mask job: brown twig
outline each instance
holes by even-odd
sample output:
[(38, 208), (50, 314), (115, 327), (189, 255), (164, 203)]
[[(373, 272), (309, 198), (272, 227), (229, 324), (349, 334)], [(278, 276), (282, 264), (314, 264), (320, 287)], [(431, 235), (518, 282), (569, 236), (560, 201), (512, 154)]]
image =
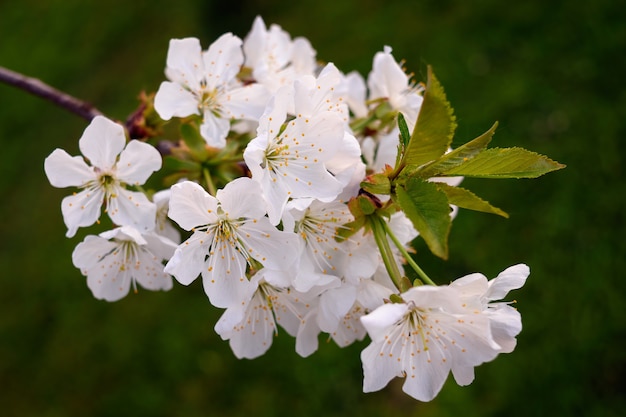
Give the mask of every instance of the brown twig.
[(104, 114), (91, 105), (72, 96), (58, 90), (50, 86), (38, 79), (23, 75), (0, 66), (0, 81), (18, 88), (37, 96), (50, 101), (55, 104), (89, 121), (90, 121), (96, 116)]

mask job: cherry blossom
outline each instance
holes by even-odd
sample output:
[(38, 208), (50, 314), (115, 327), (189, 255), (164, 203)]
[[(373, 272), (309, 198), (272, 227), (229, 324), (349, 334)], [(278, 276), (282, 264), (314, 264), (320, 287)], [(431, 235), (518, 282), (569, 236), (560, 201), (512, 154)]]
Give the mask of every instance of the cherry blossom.
[(153, 172), (161, 168), (162, 160), (157, 150), (150, 145), (136, 140), (130, 141), (125, 148), (126, 139), (123, 127), (104, 117), (96, 116), (86, 129), (79, 141), (79, 148), (91, 166), (80, 156), (71, 157), (66, 151), (57, 148), (45, 159), (44, 168), (51, 185), (59, 188), (78, 187), (81, 191), (63, 199), (61, 207), (64, 221), (68, 228), (67, 237), (74, 236), (78, 228), (92, 225), (99, 219), (102, 204), (106, 204), (106, 212), (115, 224), (125, 226), (133, 226), (144, 232), (154, 228), (155, 222), (156, 207), (143, 193), (126, 190), (126, 185), (138, 186), (143, 184)]
[(175, 250), (176, 244), (171, 241), (152, 232), (142, 234), (135, 228), (128, 226), (124, 226), (104, 232), (97, 236), (91, 235), (87, 236), (84, 241), (78, 244), (72, 255), (73, 264), (87, 277), (87, 283), (95, 298), (110, 301), (116, 301), (127, 295), (131, 287), (137, 292), (137, 284), (148, 290), (168, 290), (172, 288), (172, 277), (163, 271), (163, 261), (169, 259)]
[(206, 294), (213, 305), (224, 308), (237, 304), (246, 296), (250, 283), (246, 274), (248, 265), (261, 265), (278, 270), (287, 270), (297, 261), (298, 239), (294, 233), (279, 230), (270, 224), (267, 219), (258, 184), (248, 178), (239, 178), (227, 184), (225, 188), (218, 191), (215, 197), (210, 195), (198, 184), (188, 181), (177, 184), (172, 187), (169, 216), (184, 229), (193, 231), (192, 235), (176, 249), (175, 253), (164, 269), (175, 276), (180, 283), (188, 285), (201, 274)]
[(166, 74), (171, 81), (164, 81), (157, 92), (154, 101), (155, 109), (164, 121), (176, 117), (186, 117), (196, 114), (202, 117), (200, 132), (210, 146), (221, 148), (225, 146), (231, 120), (243, 119), (256, 121), (262, 113), (267, 98), (266, 89), (259, 84), (242, 85), (236, 78), (243, 62), (242, 40), (228, 32), (219, 38), (206, 51), (202, 51), (200, 41), (195, 38), (172, 39), (168, 50)]

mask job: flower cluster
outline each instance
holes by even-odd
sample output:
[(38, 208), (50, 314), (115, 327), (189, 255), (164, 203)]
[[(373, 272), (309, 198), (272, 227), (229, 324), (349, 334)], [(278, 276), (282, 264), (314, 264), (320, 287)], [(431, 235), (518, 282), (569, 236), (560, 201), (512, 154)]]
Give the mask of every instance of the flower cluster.
[[(455, 118), (434, 76), (426, 84), (413, 82), (393, 56), (389, 46), (375, 54), (367, 81), (355, 72), (344, 74), (332, 63), (320, 65), (308, 40), (292, 37), (275, 24), (269, 27), (258, 16), (244, 40), (227, 32), (204, 50), (197, 38), (171, 39), (166, 61), (166, 79), (144, 106), (144, 119), (153, 134), (127, 141), (124, 127), (102, 116), (95, 117), (78, 142), (83, 158), (57, 149), (45, 160), (45, 172), (54, 187), (76, 187), (80, 190), (62, 200), (62, 215), (71, 238), (79, 228), (99, 223), (103, 205), (113, 228), (84, 238), (71, 257), (95, 297), (115, 302), (131, 289), (170, 290), (174, 279), (185, 286), (200, 276), (209, 303), (225, 311), (214, 328), (238, 358), (255, 358), (267, 352), (280, 327), (295, 338), (295, 350), (304, 357), (315, 352), (322, 332), (342, 347), (369, 336), (372, 342), (362, 353), (365, 392), (380, 390), (394, 377), (405, 377), (404, 390), (417, 400), (430, 401), (441, 388), (450, 370), (458, 384), (467, 385), (474, 379), (474, 367), (513, 350), (522, 325), (519, 313), (506, 302), (495, 302), (523, 285), (530, 271), (523, 263), (507, 269), (490, 282), (481, 274), (472, 274), (445, 285), (435, 285), (409, 254), (411, 242), (420, 234), (436, 255), (447, 257), (447, 232), (458, 207), (506, 215), (457, 185), (477, 170), (466, 161), (481, 159), (492, 131), (455, 150), (450, 148)], [(164, 187), (150, 183), (147, 192), (142, 186), (164, 165)], [(179, 128), (180, 134), (172, 139), (163, 133), (165, 123)], [(475, 176), (503, 176), (498, 170)]]

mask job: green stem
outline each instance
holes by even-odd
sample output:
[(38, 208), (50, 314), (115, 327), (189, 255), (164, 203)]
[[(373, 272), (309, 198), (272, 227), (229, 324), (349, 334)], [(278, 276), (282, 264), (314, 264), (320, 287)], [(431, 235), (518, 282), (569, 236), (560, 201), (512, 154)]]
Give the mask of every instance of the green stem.
[(384, 222), (384, 220), (374, 214), (373, 216), (369, 216), (375, 240), (381, 254), (386, 269), (397, 288), (403, 293), (404, 290), (402, 283), (402, 275), (394, 258), (392, 250), (386, 237)]
[(204, 179), (207, 186), (208, 192), (213, 196), (217, 195), (216, 194), (216, 188), (212, 180), (209, 170), (205, 167), (203, 170)]
[(420, 277), (423, 282), (430, 285), (436, 285), (419, 266), (413, 259), (407, 251), (403, 244), (396, 237), (387, 223), (383, 221), (382, 224), (386, 232), (407, 262), (411, 267)]

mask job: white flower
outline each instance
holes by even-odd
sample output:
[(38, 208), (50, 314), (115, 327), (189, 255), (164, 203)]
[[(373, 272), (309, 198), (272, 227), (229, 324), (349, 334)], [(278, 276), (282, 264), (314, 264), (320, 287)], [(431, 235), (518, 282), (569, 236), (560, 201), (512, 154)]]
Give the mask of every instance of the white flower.
[(195, 38), (172, 39), (168, 50), (166, 74), (170, 80), (162, 83), (155, 97), (155, 109), (164, 121), (174, 117), (185, 117), (196, 114), (203, 116), (200, 132), (210, 146), (221, 148), (225, 146), (225, 140), (230, 128), (230, 119), (243, 119), (256, 121), (262, 113), (267, 97), (267, 90), (259, 84), (241, 85), (236, 78), (243, 62), (242, 40), (228, 32), (216, 40), (206, 52), (202, 51), (199, 40)]
[(281, 86), (289, 86), (302, 75), (313, 75), (316, 68), (315, 52), (307, 39), (300, 37), (296, 38), (292, 41), (289, 34), (276, 24), (272, 24), (268, 30), (262, 18), (258, 15), (253, 22), (252, 29), (244, 39), (243, 48), (245, 56), (245, 67), (252, 68), (252, 75), (255, 80), (268, 88), (271, 93), (275, 93)]
[(273, 338), (277, 333), (277, 324), (284, 328), (290, 336), (296, 336), (299, 326), (303, 323), (304, 317), (311, 306), (307, 299), (306, 295), (298, 293), (292, 289), (273, 285), (267, 282), (266, 278), (271, 275), (271, 271), (263, 269), (255, 274), (251, 280), (247, 295), (239, 303), (228, 308), (216, 324), (215, 330), (224, 340), (228, 340), (235, 355), (239, 358), (245, 358), (252, 359), (262, 355), (270, 348)]
[(84, 241), (78, 244), (72, 255), (73, 264), (87, 277), (88, 286), (96, 298), (108, 301), (116, 301), (127, 295), (132, 284), (133, 290), (137, 292), (137, 283), (148, 290), (168, 290), (172, 288), (172, 277), (163, 271), (163, 261), (169, 259), (175, 250), (176, 244), (152, 232), (142, 234), (134, 228), (129, 226), (124, 226), (102, 233), (98, 236), (90, 235), (86, 237)]
[(401, 295), (405, 303), (392, 303), (383, 305), (361, 319), (373, 342), (361, 353), (364, 373), (364, 392), (380, 391), (393, 377), (406, 377), (402, 388), (407, 394), (421, 401), (431, 401), (441, 389), (451, 370), (458, 384), (467, 386), (474, 378), (473, 367), (494, 359), (501, 348), (494, 340), (491, 333), (489, 317), (483, 313), (480, 302), (462, 297), (460, 292), (450, 286), (426, 286), (413, 287)]
[(409, 78), (401, 67), (395, 60), (391, 53), (391, 48), (386, 46), (383, 51), (375, 54), (372, 70), (368, 76), (369, 98), (371, 100), (382, 98), (386, 99), (393, 109), (403, 113), (410, 131), (412, 131), (417, 119), (418, 114), (423, 100), (422, 91), (411, 85), (409, 81)]
[(142, 232), (154, 228), (156, 207), (143, 193), (125, 190), (126, 185), (142, 185), (154, 171), (160, 169), (162, 161), (159, 153), (153, 146), (132, 139), (124, 148), (126, 141), (123, 127), (101, 116), (96, 116), (85, 130), (79, 141), (79, 147), (82, 153), (89, 161), (91, 166), (80, 156), (72, 157), (64, 150), (56, 149), (45, 159), (44, 168), (51, 185), (59, 188), (70, 187), (78, 187), (83, 190), (63, 199), (61, 207), (65, 224), (68, 228), (67, 237), (74, 236), (78, 228), (94, 224), (100, 216), (100, 209), (104, 201), (106, 205), (106, 211), (116, 225), (137, 227)]
[(216, 306), (225, 308), (238, 303), (248, 294), (250, 283), (246, 275), (247, 265), (253, 261), (268, 268), (278, 270), (288, 270), (297, 259), (298, 247), (298, 239), (295, 234), (277, 229), (271, 225), (265, 215), (265, 209), (258, 184), (248, 178), (243, 177), (228, 183), (224, 189), (218, 190), (216, 197), (211, 196), (198, 184), (188, 181), (177, 184), (172, 187), (169, 216), (183, 228), (194, 232), (190, 238), (178, 246), (174, 255), (166, 266), (165, 271), (175, 276), (180, 283), (188, 285), (202, 273), (204, 289), (211, 303)]
[(291, 198), (313, 198), (332, 202), (342, 191), (344, 186), (327, 168), (326, 163), (332, 160), (341, 148), (344, 135), (343, 122), (336, 112), (325, 111), (318, 113), (313, 117), (299, 116), (283, 125), (287, 117), (287, 107), (289, 103), (289, 89), (282, 89), (270, 100), (267, 111), (260, 119), (256, 138), (249, 143), (244, 152), (244, 159), (252, 173), (252, 178), (260, 184), (268, 207), (268, 215), (272, 225), (279, 223), (287, 202)]

